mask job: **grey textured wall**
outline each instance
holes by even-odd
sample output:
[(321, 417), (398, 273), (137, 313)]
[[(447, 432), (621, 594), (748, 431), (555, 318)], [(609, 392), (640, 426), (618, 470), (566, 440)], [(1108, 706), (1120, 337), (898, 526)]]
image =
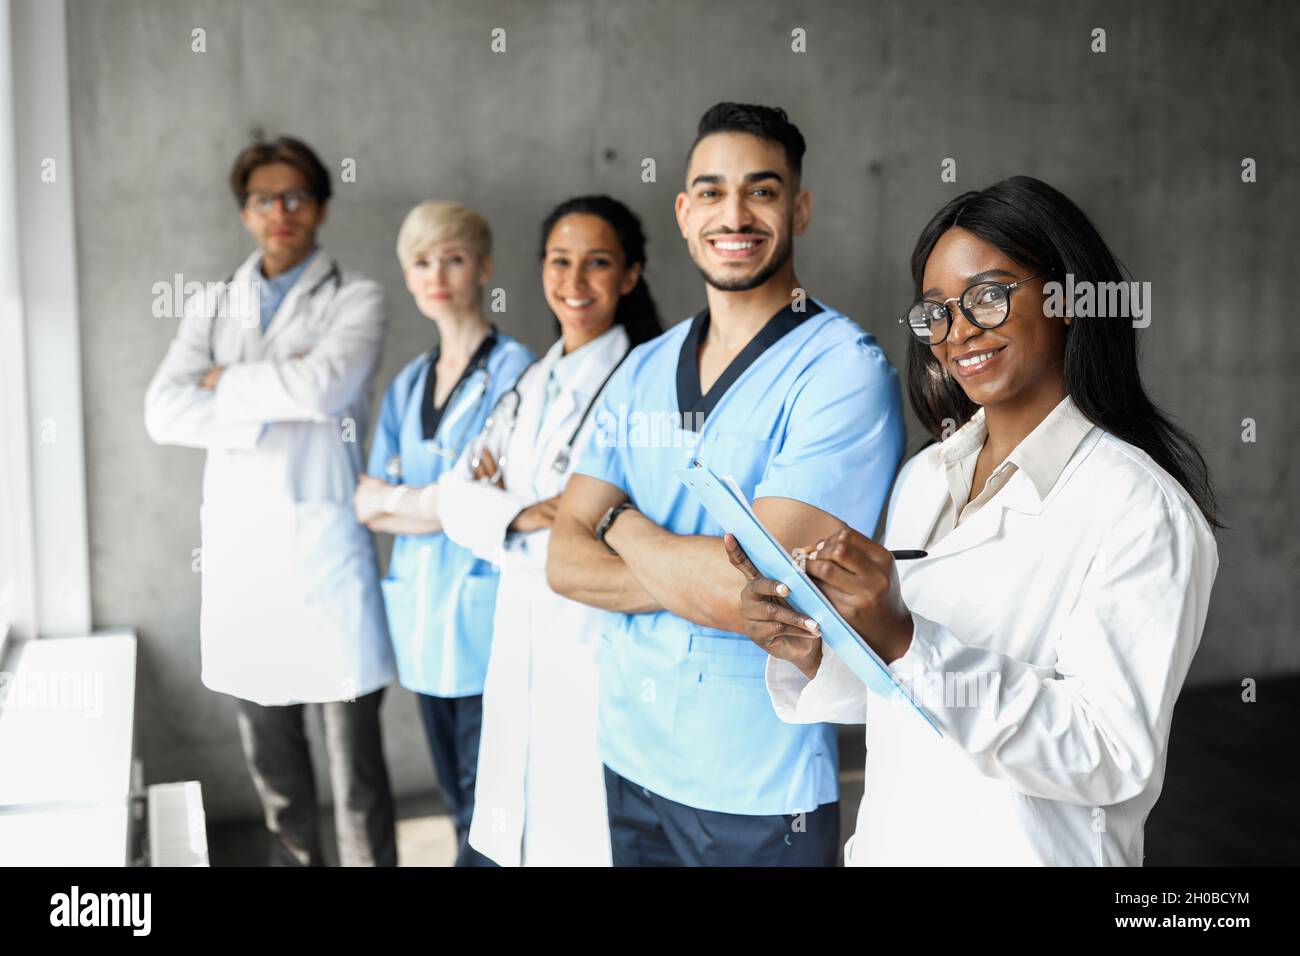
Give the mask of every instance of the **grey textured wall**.
[[(403, 212), (424, 197), (455, 198), (481, 210), (495, 227), (499, 284), (509, 295), (501, 326), (540, 349), (552, 338), (533, 258), (537, 225), (551, 205), (573, 194), (607, 190), (640, 212), (650, 237), (648, 281), (670, 322), (698, 309), (704, 293), (671, 218), (682, 160), (700, 112), (722, 98), (784, 105), (810, 141), (804, 177), (815, 198), (811, 233), (795, 248), (803, 284), (874, 331), (897, 364), (905, 353), (897, 316), (909, 302), (908, 253), (921, 224), (951, 194), (1021, 172), (1047, 179), (1084, 206), (1137, 279), (1153, 282), (1153, 323), (1142, 334), (1151, 391), (1204, 444), (1233, 529), (1221, 537), (1222, 570), (1192, 681), (1232, 680), (1300, 669), (1297, 642), (1297, 461), (1295, 300), (1283, 296), (1296, 271), (1298, 65), (1287, 43), (1297, 35), (1296, 9), (1280, 3), (759, 2), (433, 2), (358, 0), (71, 0), (69, 19), (94, 618), (97, 626), (132, 625), (141, 633), (138, 742), (149, 780), (201, 778), (212, 818), (257, 813), (228, 701), (198, 683), (198, 577), (192, 571), (202, 454), (150, 444), (140, 418), (144, 390), (174, 328), (150, 315), (155, 281), (222, 278), (249, 250), (223, 177), (252, 126), (304, 136), (335, 170), (346, 156), (357, 160), (357, 182), (340, 184), (323, 243), (348, 266), (384, 281), (392, 317), (381, 380), (433, 341), (431, 327), (410, 305), (392, 248)], [(388, 752), (399, 792), (428, 789), (433, 779), (410, 696), (398, 689), (387, 703)], [(1240, 182), (1242, 157), (1258, 160), (1259, 183)], [(939, 181), (942, 158), (957, 159), (957, 184)], [(1089, 52), (1092, 28), (1107, 29), (1107, 53)], [(506, 28), (507, 53), (490, 52), (490, 30)], [(806, 29), (808, 53), (791, 53), (790, 32)], [(657, 160), (658, 182), (641, 182), (642, 158)], [(1244, 417), (1257, 420), (1258, 442), (1240, 441)], [(206, 53), (191, 52), (192, 29), (206, 30)]]

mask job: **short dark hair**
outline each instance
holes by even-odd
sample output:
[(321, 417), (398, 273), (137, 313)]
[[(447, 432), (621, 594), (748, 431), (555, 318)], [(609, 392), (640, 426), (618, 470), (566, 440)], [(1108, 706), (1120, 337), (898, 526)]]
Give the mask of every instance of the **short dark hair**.
[(310, 191), (318, 204), (323, 204), (328, 201), (332, 193), (330, 176), (317, 155), (306, 143), (289, 136), (282, 136), (269, 141), (259, 138), (244, 148), (236, 158), (229, 175), (229, 182), (237, 202), (242, 207), (246, 198), (248, 181), (253, 171), (262, 166), (277, 163), (284, 163), (298, 170), (302, 175)]
[(718, 133), (731, 132), (747, 133), (762, 139), (778, 143), (784, 148), (789, 168), (795, 176), (801, 175), (802, 161), (806, 148), (805, 140), (798, 127), (791, 122), (783, 108), (731, 102), (720, 102), (705, 112), (699, 121), (696, 137), (687, 155), (687, 166), (697, 145), (707, 136)]

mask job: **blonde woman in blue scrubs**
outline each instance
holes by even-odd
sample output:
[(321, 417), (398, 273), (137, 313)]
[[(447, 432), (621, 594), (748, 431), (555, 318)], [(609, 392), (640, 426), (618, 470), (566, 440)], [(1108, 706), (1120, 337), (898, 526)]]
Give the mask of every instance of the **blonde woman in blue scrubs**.
[(456, 203), (430, 201), (413, 208), (401, 226), (396, 247), (407, 285), (420, 312), (438, 327), (438, 346), (412, 360), (394, 379), (384, 398), (367, 471), (356, 488), (355, 505), (358, 519), (373, 530), (396, 535), (387, 576), (382, 583), (390, 633), (402, 685), (415, 692), (444, 801), (455, 823), (458, 840), (457, 866), (488, 863), (467, 845), (473, 809), (483, 687), (489, 652), (498, 578), (495, 569), (443, 535), (437, 509), (438, 482), (482, 428), (491, 408), (533, 359), (527, 347), (492, 327), (483, 315), (482, 294), (492, 272), (490, 229), (481, 215)]

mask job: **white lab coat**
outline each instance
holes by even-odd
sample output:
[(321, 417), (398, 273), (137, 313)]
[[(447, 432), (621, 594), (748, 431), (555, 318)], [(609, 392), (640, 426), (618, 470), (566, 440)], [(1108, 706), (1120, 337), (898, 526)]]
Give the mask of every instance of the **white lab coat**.
[[(890, 667), (944, 729), (940, 738), (911, 708), (872, 695), (829, 648), (812, 683), (787, 661), (768, 660), (767, 684), (778, 713), (787, 721), (866, 722), (866, 791), (845, 857), (849, 865), (1140, 865), (1143, 857), (1143, 824), (1161, 789), (1174, 704), (1201, 636), (1219, 558), (1211, 530), (1185, 491), (1144, 452), (1094, 427), (1081, 442), (1044, 499), (1024, 470), (1015, 471), (1002, 490), (933, 546), (927, 559), (897, 562), (902, 593), (915, 619), (912, 649)], [(883, 543), (894, 550), (923, 547), (949, 493), (937, 445), (911, 459), (897, 482)]]
[(486, 679), (471, 844), (501, 865), (612, 865), (602, 765), (596, 744), (598, 685), (596, 656), (604, 613), (557, 595), (548, 587), (545, 569), (549, 530), (507, 535), (508, 524), (523, 507), (562, 492), (591, 435), (594, 409), (576, 438), (567, 468), (560, 474), (551, 466), (603, 381), (628, 348), (626, 331), (617, 325), (586, 347), (591, 348), (549, 407), (538, 431), (538, 416), (550, 370), (561, 355), (559, 342), (517, 383), (521, 398), (516, 426), (510, 435), (502, 415), (495, 415), (485, 445), (499, 461), (504, 446), (505, 491), (469, 481), (468, 454), (440, 485), (438, 501), (444, 529), (453, 540), (501, 567), (492, 644)]
[[(221, 304), (221, 296), (194, 296), (145, 397), (145, 423), (153, 441), (207, 449), (200, 518), (202, 541), (201, 680), (209, 688), (264, 705), (351, 700), (391, 682), (394, 674), (371, 535), (355, 518), (351, 498), (361, 471), (371, 389), (386, 321), (382, 290), (376, 282), (355, 276), (331, 277), (332, 259), (320, 250), (291, 289), (263, 336), (254, 306), (250, 314), (210, 319)], [(256, 280), (261, 253), (255, 253), (235, 272), (235, 284)], [(216, 363), (227, 366), (214, 391), (197, 387), (203, 373)]]

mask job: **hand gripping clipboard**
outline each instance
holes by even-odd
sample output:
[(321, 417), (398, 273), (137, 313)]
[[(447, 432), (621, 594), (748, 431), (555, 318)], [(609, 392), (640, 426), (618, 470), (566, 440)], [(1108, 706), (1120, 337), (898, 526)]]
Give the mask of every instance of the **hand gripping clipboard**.
[(869, 689), (886, 700), (904, 700), (942, 737), (939, 727), (898, 681), (885, 663), (843, 618), (807, 575), (796, 566), (792, 558), (759, 521), (741, 491), (730, 478), (720, 478), (696, 459), (690, 468), (674, 469), (674, 474), (699, 500), (722, 529), (733, 534), (761, 575), (785, 583), (790, 590), (787, 600), (794, 609), (818, 621), (823, 639)]

